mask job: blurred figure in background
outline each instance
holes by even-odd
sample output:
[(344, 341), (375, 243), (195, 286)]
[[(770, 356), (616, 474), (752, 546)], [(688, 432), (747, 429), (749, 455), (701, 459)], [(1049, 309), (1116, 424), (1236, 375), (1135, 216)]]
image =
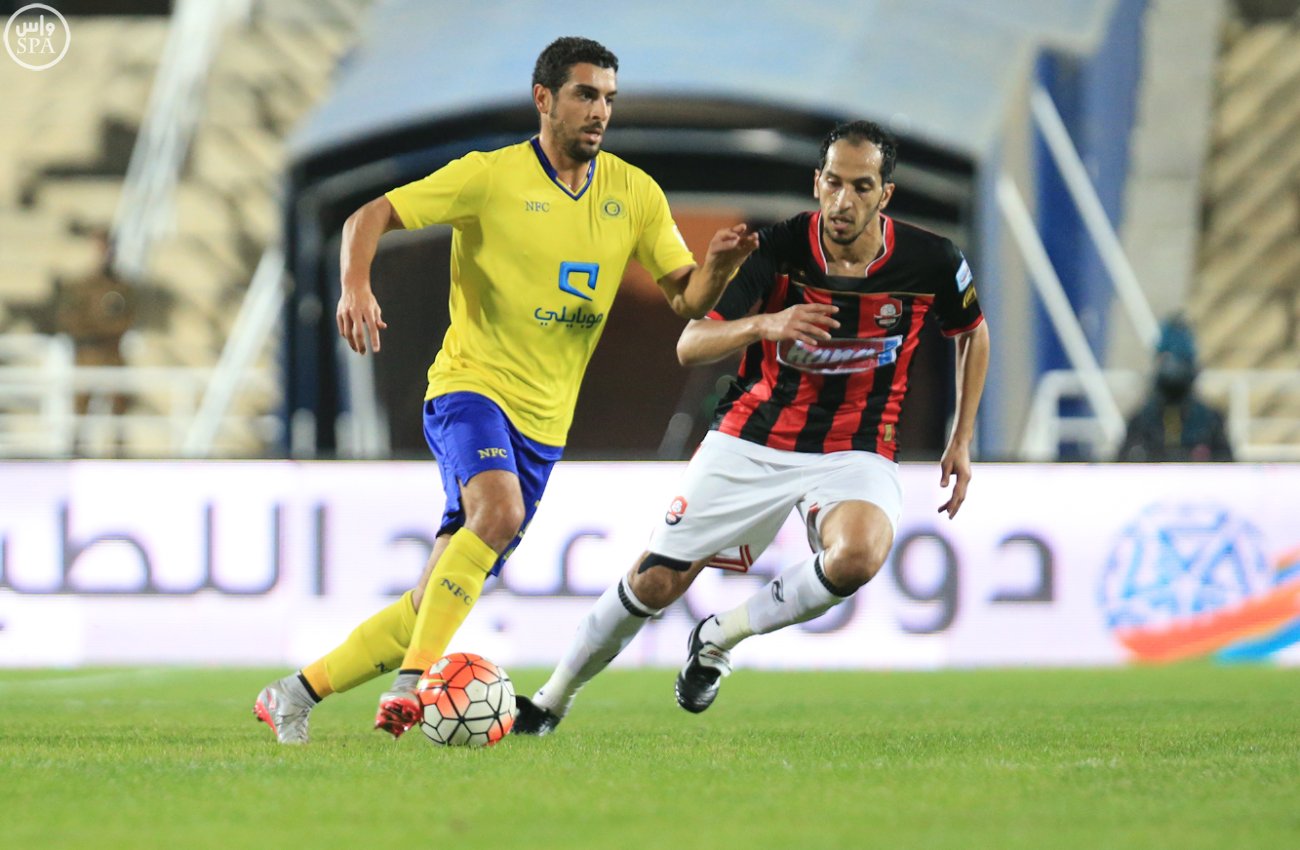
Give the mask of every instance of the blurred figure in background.
[[(58, 283), (55, 301), (55, 322), (57, 331), (71, 337), (75, 351), (75, 361), (78, 366), (122, 366), (126, 364), (121, 352), (122, 338), (133, 326), (135, 315), (134, 296), (131, 285), (116, 274), (112, 267), (112, 247), (109, 233), (101, 228), (92, 233), (99, 250), (99, 259), (95, 270), (71, 281)], [(116, 416), (126, 411), (127, 397), (120, 393), (113, 393), (109, 398), (111, 412)], [(79, 392), (76, 397), (76, 411), (79, 416), (88, 412), (91, 393)]]
[(1152, 389), (1146, 401), (1128, 423), (1125, 437), (1117, 460), (1133, 462), (1233, 461), (1233, 457), (1222, 415), (1196, 396), (1193, 386), (1199, 370), (1195, 338), (1190, 326), (1180, 317), (1174, 316), (1163, 323), (1155, 354), (1155, 371)]

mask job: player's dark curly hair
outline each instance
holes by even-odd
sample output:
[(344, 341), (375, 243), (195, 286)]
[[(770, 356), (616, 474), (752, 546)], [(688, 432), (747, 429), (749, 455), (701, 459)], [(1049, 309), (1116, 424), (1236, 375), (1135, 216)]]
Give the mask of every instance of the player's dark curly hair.
[(891, 182), (897, 158), (897, 139), (877, 123), (866, 120), (858, 120), (839, 124), (832, 129), (822, 142), (818, 164), (818, 170), (824, 169), (830, 147), (837, 141), (846, 139), (854, 143), (870, 142), (878, 147), (882, 155), (881, 170), (881, 180), (885, 183)]
[(532, 78), (533, 85), (542, 85), (554, 93), (558, 91), (568, 79), (571, 67), (576, 64), (585, 63), (618, 71), (618, 59), (613, 53), (596, 41), (580, 37), (563, 37), (554, 41), (544, 49), (537, 59)]

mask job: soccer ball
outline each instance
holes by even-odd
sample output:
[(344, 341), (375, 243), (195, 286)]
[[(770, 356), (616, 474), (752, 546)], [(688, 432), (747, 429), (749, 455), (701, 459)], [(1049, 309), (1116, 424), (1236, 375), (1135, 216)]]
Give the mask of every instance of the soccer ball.
[(515, 693), (512, 682), (505, 670), (488, 660), (472, 653), (452, 653), (435, 662), (424, 674), (417, 685), (417, 696), (422, 708), (421, 730), (435, 744), (479, 747), (492, 745), (507, 735), (513, 726), (516, 712)]

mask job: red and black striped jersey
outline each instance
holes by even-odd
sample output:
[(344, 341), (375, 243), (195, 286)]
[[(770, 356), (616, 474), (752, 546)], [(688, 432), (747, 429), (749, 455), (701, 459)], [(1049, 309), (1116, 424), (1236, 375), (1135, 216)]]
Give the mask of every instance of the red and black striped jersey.
[(713, 427), (729, 435), (779, 449), (816, 453), (852, 450), (872, 451), (892, 460), (897, 450), (897, 426), (908, 387), (908, 372), (924, 323), (933, 317), (945, 336), (955, 336), (977, 327), (983, 320), (969, 266), (960, 251), (947, 238), (882, 215), (883, 249), (861, 278), (829, 276), (820, 236), (820, 213), (804, 213), (759, 230), (760, 247), (748, 258), (708, 318), (734, 321), (756, 312), (777, 313), (799, 303), (833, 304), (839, 308), (831, 340), (812, 347), (796, 341), (752, 343), (743, 353), (736, 381), (718, 404)]

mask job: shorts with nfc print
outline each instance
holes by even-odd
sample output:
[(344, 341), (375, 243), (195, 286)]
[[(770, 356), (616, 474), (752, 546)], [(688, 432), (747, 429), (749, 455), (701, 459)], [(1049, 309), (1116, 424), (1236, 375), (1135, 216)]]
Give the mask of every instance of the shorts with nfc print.
[(820, 522), (832, 507), (844, 501), (867, 501), (881, 508), (897, 531), (903, 500), (897, 464), (871, 452), (853, 451), (816, 454), (774, 449), (714, 431), (708, 433), (689, 465), (674, 500), (652, 534), (648, 549), (653, 553), (689, 562), (712, 557), (711, 565), (743, 571), (770, 545), (792, 509), (797, 508), (809, 527), (809, 538), (815, 552), (820, 550)]
[[(461, 500), (461, 486), (484, 470), (503, 470), (514, 473), (520, 481), (526, 517), (520, 531), (520, 539), (532, 519), (554, 465), (561, 457), (564, 448), (540, 443), (521, 434), (496, 403), (476, 393), (461, 391), (434, 397), (424, 403), (424, 433), (428, 444), (438, 462), (446, 498), (443, 520), (438, 531), (439, 535), (452, 533), (464, 525), (465, 516)], [(497, 561), (492, 572), (497, 575), (519, 539)]]

